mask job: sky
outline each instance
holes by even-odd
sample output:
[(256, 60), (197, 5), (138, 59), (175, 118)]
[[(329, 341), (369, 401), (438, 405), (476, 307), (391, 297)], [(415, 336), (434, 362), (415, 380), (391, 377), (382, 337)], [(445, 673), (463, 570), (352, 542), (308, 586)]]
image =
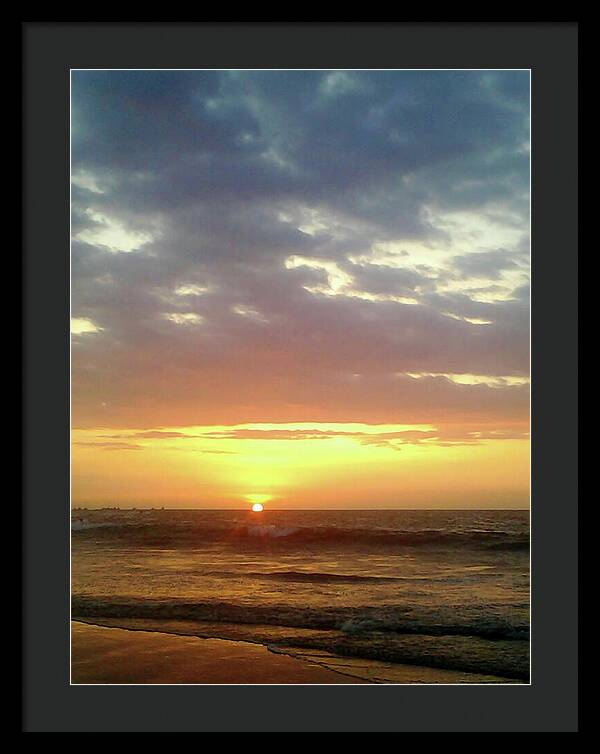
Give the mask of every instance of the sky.
[(258, 501), (271, 508), (521, 508), (529, 505), (529, 71), (116, 71), (72, 71), (71, 90), (71, 201), (72, 505), (240, 508)]

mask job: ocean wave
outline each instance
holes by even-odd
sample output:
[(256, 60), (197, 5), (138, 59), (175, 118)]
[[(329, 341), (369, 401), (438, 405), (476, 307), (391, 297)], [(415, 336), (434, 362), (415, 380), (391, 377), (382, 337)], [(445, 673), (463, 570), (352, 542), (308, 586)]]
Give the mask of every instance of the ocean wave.
[(245, 531), (249, 537), (263, 537), (276, 538), (289, 537), (302, 531), (302, 527), (297, 526), (295, 527), (285, 526), (287, 527), (272, 525), (258, 525), (246, 527)]
[(291, 570), (289, 571), (209, 571), (205, 572), (205, 576), (215, 576), (231, 578), (249, 578), (287, 582), (302, 583), (372, 583), (406, 581), (421, 581), (426, 577), (378, 576), (367, 576), (315, 571), (297, 571)]
[(184, 524), (180, 522), (167, 525), (153, 522), (111, 521), (102, 523), (72, 522), (72, 530), (80, 535), (89, 529), (95, 529), (94, 535), (100, 536), (98, 529), (104, 529), (102, 536), (126, 539), (140, 546), (191, 546), (212, 541), (232, 545), (259, 546), (267, 542), (272, 546), (286, 547), (308, 545), (393, 547), (397, 546), (416, 547), (449, 547), (460, 546), (525, 551), (529, 550), (529, 538), (527, 534), (495, 530), (458, 530), (436, 529), (401, 530), (370, 528), (349, 528), (326, 526), (283, 526), (272, 524), (224, 527), (215, 527)]
[(475, 636), (490, 639), (525, 640), (529, 637), (529, 626), (494, 615), (475, 614), (466, 610), (461, 614), (452, 609), (429, 612), (403, 606), (369, 607), (346, 607), (314, 608), (283, 605), (244, 605), (218, 601), (191, 601), (183, 599), (145, 599), (121, 597), (74, 595), (72, 599), (72, 615), (83, 617), (168, 619), (208, 622), (274, 625), (306, 629), (332, 630), (350, 634), (381, 632), (411, 634)]
[[(145, 609), (123, 602), (117, 607), (75, 600), (72, 619), (103, 626), (259, 643), (274, 651), (289, 651), (294, 648), (313, 654), (327, 653), (331, 659), (343, 657), (374, 661), (383, 664), (380, 674), (383, 682), (394, 680), (394, 663), (406, 664), (492, 675), (502, 679), (529, 680), (529, 643), (516, 626), (510, 628), (495, 621), (493, 628), (494, 636), (468, 633), (448, 633), (453, 626), (448, 626), (438, 634), (432, 625), (413, 623), (413, 631), (391, 614), (350, 617), (350, 611), (338, 611), (337, 617), (332, 614), (318, 618), (314, 615), (287, 612), (278, 614), (225, 604), (185, 606), (163, 605), (158, 610), (156, 604)], [(481, 631), (482, 623), (471, 624), (470, 630)]]
[(319, 571), (243, 571), (210, 570), (202, 572), (202, 576), (237, 579), (254, 579), (272, 581), (298, 583), (333, 584), (339, 583), (356, 584), (366, 583), (379, 584), (390, 582), (414, 583), (421, 584), (426, 582), (451, 583), (463, 584), (467, 579), (472, 578), (479, 580), (483, 578), (495, 578), (493, 573), (462, 574), (454, 576), (439, 575), (435, 574), (411, 576), (384, 576), (347, 574)]
[(92, 522), (85, 520), (75, 520), (71, 522), (71, 531), (82, 531), (91, 529), (110, 528), (125, 526), (130, 526), (131, 524), (124, 522), (117, 523), (111, 522)]

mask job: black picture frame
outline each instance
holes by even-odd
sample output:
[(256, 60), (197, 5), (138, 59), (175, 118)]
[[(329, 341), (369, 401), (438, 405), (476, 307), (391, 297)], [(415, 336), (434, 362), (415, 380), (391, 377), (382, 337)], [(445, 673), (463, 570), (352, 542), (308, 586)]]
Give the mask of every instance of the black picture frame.
[[(426, 23), (402, 22), (324, 23), (23, 22), (23, 49), (24, 231), (23, 254), (24, 291), (24, 484), (23, 507), (24, 589), (23, 732), (574, 732), (578, 731), (577, 654), (577, 286), (578, 24), (498, 22)], [(456, 687), (370, 685), (289, 687), (263, 686), (70, 686), (69, 675), (69, 70), (99, 68), (530, 68), (532, 96), (532, 683), (524, 686)]]

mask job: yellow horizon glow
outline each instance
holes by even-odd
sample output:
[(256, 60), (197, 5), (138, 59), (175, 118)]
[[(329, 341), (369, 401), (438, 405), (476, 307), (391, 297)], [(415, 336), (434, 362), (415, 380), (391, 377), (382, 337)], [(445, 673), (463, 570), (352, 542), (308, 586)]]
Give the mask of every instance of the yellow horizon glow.
[(330, 507), (368, 508), (405, 507), (425, 508), (454, 507), (527, 507), (529, 499), (529, 441), (523, 426), (503, 430), (481, 427), (437, 427), (431, 424), (381, 424), (300, 422), (285, 424), (274, 423), (160, 428), (153, 430), (118, 430), (102, 428), (72, 431), (72, 505), (92, 505), (239, 508), (241, 499), (257, 505), (273, 500), (276, 508), (297, 507), (315, 508)]
[(255, 505), (260, 506), (262, 510), (262, 504), (272, 499), (272, 496), (267, 494), (258, 494), (252, 493), (254, 494), (248, 494), (244, 497), (250, 502), (253, 503), (253, 509)]

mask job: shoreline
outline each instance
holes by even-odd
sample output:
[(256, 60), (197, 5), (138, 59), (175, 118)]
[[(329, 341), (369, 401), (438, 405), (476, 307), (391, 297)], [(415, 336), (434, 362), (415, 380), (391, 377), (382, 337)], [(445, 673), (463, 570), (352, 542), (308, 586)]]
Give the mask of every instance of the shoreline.
[(285, 654), (275, 654), (263, 645), (247, 642), (173, 634), (156, 631), (111, 627), (87, 623), (73, 619), (71, 623), (71, 684), (85, 684), (104, 685), (121, 684), (168, 685), (241, 684), (257, 685), (278, 684), (363, 684), (369, 682), (359, 678), (324, 668), (317, 664), (297, 659)]
[(111, 620), (102, 623), (73, 617), (71, 621), (71, 684), (230, 684), (270, 685), (289, 684), (301, 685), (340, 684), (436, 684), (469, 685), (478, 684), (521, 685), (520, 681), (487, 675), (397, 663), (386, 663), (354, 657), (344, 657), (317, 650), (263, 644), (249, 641), (228, 639), (149, 629), (147, 625), (107, 625)]

